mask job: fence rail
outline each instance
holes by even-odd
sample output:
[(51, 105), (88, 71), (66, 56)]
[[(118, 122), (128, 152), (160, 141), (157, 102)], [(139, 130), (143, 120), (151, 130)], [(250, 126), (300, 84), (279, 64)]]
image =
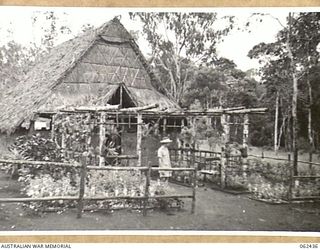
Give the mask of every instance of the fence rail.
[[(36, 198), (31, 197), (25, 198), (0, 198), (0, 203), (26, 203), (30, 202), (53, 201), (65, 200), (74, 201), (78, 201), (77, 211), (77, 218), (81, 218), (84, 210), (84, 201), (103, 200), (116, 200), (137, 199), (143, 201), (143, 215), (147, 215), (147, 202), (152, 199), (160, 199), (183, 198), (192, 198), (191, 213), (194, 213), (195, 209), (196, 193), (196, 168), (163, 168), (146, 166), (144, 167), (112, 167), (108, 166), (104, 167), (92, 166), (87, 166), (87, 157), (82, 157), (81, 163), (67, 163), (40, 161), (18, 160), (14, 160), (0, 159), (0, 163), (11, 164), (24, 164), (29, 167), (38, 166), (52, 166), (81, 168), (79, 191), (79, 196), (40, 197)], [(114, 196), (110, 197), (106, 196), (100, 197), (85, 197), (85, 187), (87, 172), (92, 170), (115, 171), (141, 171), (145, 172), (146, 179), (145, 186), (145, 194), (142, 196)], [(151, 177), (151, 171), (161, 171), (188, 171), (192, 172), (192, 193), (187, 195), (183, 194), (167, 195), (157, 195), (149, 196), (149, 189)]]
[[(252, 157), (264, 159), (269, 159), (283, 161), (291, 161), (287, 158), (281, 158), (271, 157), (265, 156), (253, 155), (249, 154), (248, 157)], [(304, 161), (298, 160), (297, 163), (310, 164), (318, 166), (320, 166), (320, 163), (314, 162)]]
[[(306, 196), (300, 196), (298, 197), (294, 196), (293, 191), (296, 179), (297, 180), (318, 179), (320, 179), (320, 175), (294, 175), (293, 173), (293, 169), (291, 163), (292, 163), (290, 154), (288, 154), (288, 158), (281, 158), (266, 156), (264, 156), (263, 152), (261, 156), (257, 155), (253, 155), (249, 154), (248, 157), (253, 157), (261, 159), (269, 159), (277, 161), (284, 161), (289, 163), (291, 167), (290, 172), (290, 182), (288, 195), (288, 199), (292, 201), (314, 200), (316, 200), (320, 199), (320, 195)], [(298, 160), (297, 163), (308, 164), (310, 167), (315, 166), (320, 166), (320, 163), (308, 161), (304, 161)], [(312, 156), (309, 158), (312, 159)]]
[(9, 164), (16, 164), (21, 165), (23, 164), (33, 166), (48, 166), (48, 165), (60, 167), (81, 167), (81, 164), (77, 163), (58, 162), (43, 161), (39, 161), (21, 160), (16, 160), (0, 159), (0, 163)]

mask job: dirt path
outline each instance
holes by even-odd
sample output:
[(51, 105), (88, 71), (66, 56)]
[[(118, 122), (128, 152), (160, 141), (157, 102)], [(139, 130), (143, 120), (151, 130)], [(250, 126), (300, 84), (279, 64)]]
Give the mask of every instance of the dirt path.
[[(62, 214), (52, 213), (47, 213), (42, 216), (34, 216), (26, 214), (19, 204), (0, 204), (0, 231), (21, 230), (124, 230), (128, 229), (171, 230), (200, 230), (265, 231), (307, 231), (320, 232), (320, 203), (275, 205), (268, 204), (257, 201), (251, 200), (245, 195), (234, 195), (225, 193), (202, 187), (197, 189), (196, 213), (191, 215), (190, 210), (191, 205), (189, 200), (185, 200), (185, 205), (183, 210), (177, 211), (169, 215), (167, 213), (159, 211), (150, 211), (146, 217), (143, 217), (141, 213), (134, 211), (116, 211), (112, 213), (96, 213), (85, 212), (82, 219), (76, 219), (76, 210), (70, 210)], [(19, 184), (11, 180), (2, 172), (0, 172), (0, 197), (19, 197)], [(184, 187), (179, 186), (175, 186), (177, 190), (181, 193), (189, 192), (190, 190)]]

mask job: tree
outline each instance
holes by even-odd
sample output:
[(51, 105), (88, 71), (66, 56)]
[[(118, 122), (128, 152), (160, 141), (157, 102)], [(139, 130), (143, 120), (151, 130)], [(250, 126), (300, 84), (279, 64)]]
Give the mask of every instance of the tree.
[(207, 67), (201, 67), (196, 71), (194, 75), (193, 80), (190, 84), (187, 90), (183, 100), (183, 106), (190, 107), (191, 104), (195, 103), (197, 99), (202, 109), (211, 108), (215, 106), (222, 106), (223, 92), (227, 90), (227, 86), (225, 84), (226, 78), (224, 73), (216, 69), (211, 68)]
[[(48, 51), (56, 45), (59, 41), (62, 35), (68, 38), (71, 37), (71, 31), (66, 21), (67, 14), (63, 13), (59, 16), (53, 11), (35, 11), (32, 17), (32, 24), (34, 32), (35, 33), (41, 32), (40, 42), (37, 45), (45, 51)], [(91, 28), (91, 25), (82, 25), (82, 30)]]
[[(267, 44), (260, 44), (256, 46), (249, 52), (249, 56), (261, 59), (268, 57), (265, 65), (262, 70), (264, 83), (266, 83), (267, 89), (267, 96), (271, 97), (269, 93), (280, 93), (280, 102), (285, 99), (286, 105), (286, 115), (282, 114), (283, 121), (287, 120), (288, 128), (291, 123), (291, 127), (288, 131), (287, 136), (292, 135), (291, 146), (294, 153), (294, 172), (297, 173), (298, 139), (300, 133), (297, 127), (303, 125), (303, 122), (298, 120), (299, 116), (298, 110), (304, 113), (303, 108), (306, 102), (305, 96), (309, 96), (309, 107), (312, 107), (312, 86), (310, 83), (310, 68), (318, 63), (317, 57), (316, 48), (319, 42), (319, 33), (318, 35), (320, 15), (317, 13), (289, 13), (286, 25), (281, 24), (283, 28), (278, 34), (276, 43)], [(309, 141), (312, 142), (311, 135), (312, 116), (311, 112), (311, 108), (308, 108), (309, 134)]]
[(30, 47), (26, 47), (19, 44), (14, 41), (9, 41), (8, 43), (0, 47), (0, 93), (5, 89), (9, 87), (13, 87), (18, 81), (20, 81), (37, 60), (37, 54), (41, 52), (38, 47), (34, 46)]
[[(9, 87), (14, 87), (36, 63), (40, 61), (56, 43), (58, 40), (59, 35), (69, 35), (71, 31), (67, 25), (52, 11), (41, 12), (35, 11), (32, 17), (32, 21), (34, 33), (38, 33), (40, 29), (42, 35), (38, 44), (34, 36), (35, 41), (27, 45), (22, 45), (10, 39), (5, 45), (0, 46), (0, 93), (5, 89)], [(12, 35), (13, 31), (9, 28), (6, 32), (9, 39)], [(6, 37), (5, 33), (3, 37)]]
[(233, 21), (233, 17), (227, 17), (228, 25), (222, 29), (216, 29), (214, 26), (218, 19), (216, 13), (183, 13), (181, 12), (167, 13), (134, 12), (136, 13), (130, 13), (131, 18), (140, 20), (143, 25), (143, 32), (151, 48), (151, 62), (154, 66), (158, 77), (161, 83), (161, 89), (170, 97), (180, 104), (186, 92), (192, 71), (193, 65), (205, 64), (209, 64), (213, 62), (216, 56), (216, 43), (231, 29)]

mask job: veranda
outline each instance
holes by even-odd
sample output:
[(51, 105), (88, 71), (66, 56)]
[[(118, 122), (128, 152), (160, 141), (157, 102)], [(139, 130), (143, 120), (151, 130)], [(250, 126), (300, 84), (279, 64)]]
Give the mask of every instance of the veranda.
[[(174, 167), (196, 167), (205, 178), (208, 175), (217, 175), (219, 178), (219, 184), (221, 188), (225, 188), (226, 184), (226, 176), (230, 167), (240, 170), (244, 173), (247, 166), (246, 159), (246, 154), (248, 147), (248, 142), (250, 118), (250, 114), (263, 114), (268, 110), (265, 108), (252, 108), (248, 109), (244, 107), (207, 109), (208, 110), (154, 110), (159, 106), (156, 104), (142, 107), (124, 108), (120, 108), (119, 105), (112, 105), (96, 107), (81, 107), (62, 109), (58, 112), (53, 114), (53, 124), (51, 136), (53, 140), (57, 141), (65, 151), (65, 154), (71, 154), (76, 157), (78, 148), (79, 152), (89, 151), (91, 157), (97, 160), (92, 162), (101, 167), (107, 165), (128, 165), (130, 160), (134, 166), (150, 165), (149, 158), (143, 161), (143, 157), (146, 153), (142, 148), (142, 143), (143, 137), (149, 137), (151, 131), (155, 132), (157, 130), (160, 136), (165, 136), (173, 133), (176, 138), (171, 149), (171, 155)], [(208, 150), (198, 150), (193, 147), (185, 147), (186, 144), (177, 134), (187, 127), (194, 129), (195, 121), (200, 118), (206, 118), (211, 125), (213, 119), (221, 124), (222, 131), (221, 135), (222, 139), (221, 152), (216, 152)], [(134, 154), (122, 154), (121, 152), (117, 154), (106, 155), (105, 150), (106, 132), (115, 128), (120, 128), (121, 132), (125, 129), (134, 129), (136, 133), (136, 145)], [(234, 155), (230, 155), (231, 145), (231, 137), (230, 132), (233, 125), (242, 128), (241, 154)], [(72, 148), (72, 141), (76, 138), (70, 134), (75, 132), (70, 127), (78, 126), (76, 133), (83, 132), (80, 136), (82, 139), (82, 147), (77, 146)], [(92, 149), (92, 135), (95, 130), (98, 135), (98, 148)]]

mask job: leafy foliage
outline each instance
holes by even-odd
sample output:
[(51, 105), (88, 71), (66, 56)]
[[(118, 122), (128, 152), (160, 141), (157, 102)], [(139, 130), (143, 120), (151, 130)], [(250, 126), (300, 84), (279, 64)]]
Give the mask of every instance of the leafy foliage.
[[(310, 138), (312, 131), (308, 130), (309, 125), (315, 130), (319, 131), (313, 119), (317, 119), (316, 112), (315, 97), (318, 91), (316, 82), (320, 78), (314, 69), (318, 68), (319, 56), (317, 49), (319, 42), (319, 25), (320, 15), (316, 12), (310, 12), (306, 13), (292, 13), (289, 24), (281, 24), (283, 28), (278, 34), (275, 42), (267, 44), (261, 43), (253, 47), (248, 54), (249, 57), (258, 59), (264, 65), (260, 73), (266, 90), (265, 94), (261, 100), (264, 104), (270, 110), (268, 119), (270, 124), (274, 124), (275, 104), (277, 91), (280, 97), (280, 109), (279, 124), (281, 124), (278, 129), (283, 136), (282, 140), (279, 138), (281, 145), (290, 149), (292, 144), (292, 131), (290, 128), (293, 121), (293, 103), (292, 101), (293, 91), (292, 85), (294, 77), (298, 82), (298, 100), (297, 104), (298, 110), (297, 114), (299, 130), (299, 136), (307, 138), (309, 135), (309, 140), (312, 144), (312, 138)], [(311, 119), (311, 126), (308, 118), (308, 112), (312, 112)], [(269, 126), (267, 133), (272, 134), (273, 127)]]
[(151, 63), (154, 67), (162, 85), (158, 87), (170, 97), (180, 103), (192, 78), (192, 72), (196, 64), (207, 63), (211, 63), (216, 56), (216, 44), (222, 37), (228, 33), (232, 26), (233, 17), (224, 17), (229, 20), (229, 25), (221, 29), (214, 28), (218, 18), (216, 13), (193, 13), (171, 12), (152, 12), (136, 12), (129, 15), (139, 20), (143, 23), (143, 32), (150, 45), (152, 52), (151, 59)]
[(228, 107), (243, 106), (250, 107), (257, 106), (257, 101), (262, 92), (258, 87), (258, 83), (253, 79), (247, 76), (246, 73), (236, 68), (236, 66), (233, 61), (225, 58), (220, 58), (214, 61), (215, 67), (201, 67), (194, 73), (193, 81), (187, 91), (184, 100), (184, 106), (189, 106), (195, 102), (195, 100), (199, 101), (201, 105), (200, 109), (205, 109), (215, 107)]

